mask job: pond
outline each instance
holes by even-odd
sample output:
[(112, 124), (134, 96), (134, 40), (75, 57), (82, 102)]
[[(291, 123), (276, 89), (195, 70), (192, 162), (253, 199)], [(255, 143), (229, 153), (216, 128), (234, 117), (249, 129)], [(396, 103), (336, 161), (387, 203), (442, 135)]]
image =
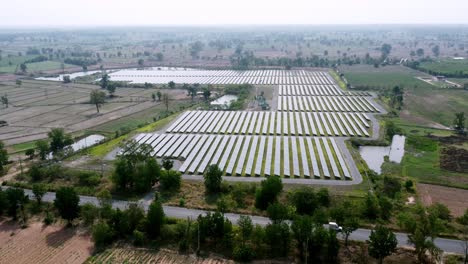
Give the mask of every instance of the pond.
[(381, 173), (381, 167), (384, 161), (384, 156), (389, 156), (389, 160), (396, 163), (400, 163), (404, 155), (405, 136), (398, 135), (394, 135), (391, 145), (386, 147), (378, 146), (363, 146), (359, 148), (360, 155), (366, 162), (369, 168), (373, 170), (379, 174)]

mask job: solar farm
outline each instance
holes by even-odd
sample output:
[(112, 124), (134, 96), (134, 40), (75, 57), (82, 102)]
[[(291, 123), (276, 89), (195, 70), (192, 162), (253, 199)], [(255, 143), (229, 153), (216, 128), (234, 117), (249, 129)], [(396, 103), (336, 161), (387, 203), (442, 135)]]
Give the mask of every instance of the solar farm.
[(202, 71), (188, 70), (168, 73), (156, 71), (155, 75), (144, 75), (157, 83), (163, 83), (169, 80), (176, 82), (221, 84), (234, 83), (269, 84), (273, 89), (277, 89), (277, 108), (270, 111), (207, 111), (197, 110), (184, 112), (162, 132), (138, 134), (134, 139), (135, 143), (128, 151), (138, 151), (142, 144), (151, 146), (151, 155), (157, 158), (167, 157), (182, 161), (178, 170), (186, 175), (201, 175), (212, 164), (217, 164), (226, 176), (245, 176), (260, 177), (274, 175), (290, 178), (295, 178), (349, 181), (359, 174), (343, 141), (346, 137), (372, 137), (372, 128), (371, 115), (379, 113), (379, 109), (373, 102), (369, 93), (363, 92), (357, 93), (344, 91), (334, 84), (333, 79), (325, 72), (291, 71), (249, 71), (245, 72), (227, 71)]

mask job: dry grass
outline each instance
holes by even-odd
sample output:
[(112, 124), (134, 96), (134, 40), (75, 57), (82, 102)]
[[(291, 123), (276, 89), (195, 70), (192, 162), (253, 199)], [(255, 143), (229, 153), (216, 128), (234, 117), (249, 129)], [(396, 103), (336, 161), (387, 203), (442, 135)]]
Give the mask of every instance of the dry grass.
[(441, 203), (447, 206), (450, 210), (453, 216), (461, 216), (468, 207), (468, 190), (459, 189), (455, 188), (440, 186), (427, 184), (418, 184), (417, 189), (421, 199), (424, 205), (428, 206), (435, 203)]

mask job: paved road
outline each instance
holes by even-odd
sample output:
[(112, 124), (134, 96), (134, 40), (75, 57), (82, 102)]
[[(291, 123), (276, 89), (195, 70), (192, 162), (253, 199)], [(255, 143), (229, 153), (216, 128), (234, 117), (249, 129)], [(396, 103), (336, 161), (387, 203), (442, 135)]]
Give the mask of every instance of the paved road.
[[(208, 211), (170, 206), (163, 206), (164, 211), (167, 216), (182, 219), (188, 219), (186, 218), (196, 219), (199, 215), (206, 214)], [(435, 243), (438, 247), (447, 252), (451, 252), (460, 254), (464, 254), (463, 242), (459, 240), (436, 238)], [(369, 237), (371, 231), (367, 229), (358, 229), (350, 235), (350, 240), (362, 241), (366, 241)], [(95, 205), (99, 205), (99, 201), (96, 197), (88, 196), (80, 196), (80, 204), (90, 203)], [(268, 218), (259, 216), (250, 216), (254, 224), (258, 224), (264, 226), (271, 222)], [(137, 202), (146, 210), (153, 198), (153, 194), (149, 194)], [(407, 241), (408, 241), (407, 235), (403, 233), (396, 233), (399, 246), (410, 246)], [(111, 205), (115, 208), (125, 209), (131, 202), (120, 200), (113, 200)], [(226, 212), (225, 217), (229, 219), (233, 223), (237, 222), (241, 215)], [(53, 202), (55, 198), (55, 193), (49, 192), (44, 195), (43, 200), (47, 202)], [(25, 189), (25, 193), (29, 196), (30, 200), (35, 198), (31, 190)]]

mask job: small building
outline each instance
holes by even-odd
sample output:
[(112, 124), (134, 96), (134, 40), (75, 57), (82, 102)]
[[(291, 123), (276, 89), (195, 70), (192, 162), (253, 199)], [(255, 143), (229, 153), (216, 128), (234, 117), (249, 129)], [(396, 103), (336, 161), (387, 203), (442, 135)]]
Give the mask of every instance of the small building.
[(441, 82), (446, 81), (446, 77), (442, 75), (437, 75), (439, 76), (435, 76), (434, 79), (436, 81), (443, 81)]
[(232, 102), (237, 101), (238, 97), (234, 95), (224, 95), (211, 102), (210, 105), (213, 109), (225, 110), (229, 108)]

